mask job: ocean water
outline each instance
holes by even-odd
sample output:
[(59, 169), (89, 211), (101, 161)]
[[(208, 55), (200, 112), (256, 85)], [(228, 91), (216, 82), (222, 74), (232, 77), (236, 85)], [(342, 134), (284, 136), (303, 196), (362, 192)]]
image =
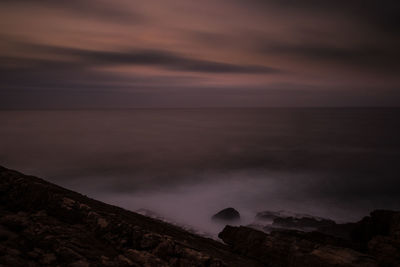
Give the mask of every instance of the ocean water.
[(266, 210), (286, 210), (331, 218), (340, 221), (357, 220), (375, 208), (400, 209), (400, 109), (384, 108), (272, 108), (217, 109), (156, 109), (88, 110), (0, 111), (0, 165), (44, 178), (50, 181), (94, 198), (132, 210), (148, 209), (171, 221), (186, 225), (205, 232), (216, 233), (223, 227), (210, 221), (210, 217), (222, 208), (233, 207), (241, 211), (243, 224), (251, 222), (256, 212)]

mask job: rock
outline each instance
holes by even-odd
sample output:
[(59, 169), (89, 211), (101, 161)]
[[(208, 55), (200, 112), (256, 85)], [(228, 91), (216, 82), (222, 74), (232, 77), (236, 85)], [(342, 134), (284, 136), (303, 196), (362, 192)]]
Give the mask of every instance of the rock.
[(42, 264), (50, 264), (55, 262), (56, 260), (56, 256), (52, 253), (46, 253), (48, 254), (44, 254), (41, 261)]
[(104, 218), (98, 218), (97, 223), (101, 228), (106, 228), (108, 225), (107, 219), (106, 221)]
[(353, 240), (351, 236), (354, 229), (356, 225), (356, 223), (346, 223), (344, 224), (338, 224), (326, 226), (319, 227), (315, 230), (317, 231), (326, 234), (338, 237), (349, 240)]
[(7, 228), (0, 225), (0, 242), (3, 241), (17, 237), (17, 235), (13, 232), (8, 230)]
[(396, 238), (392, 236), (378, 236), (380, 235), (374, 237), (368, 242), (367, 246), (367, 250), (368, 254), (372, 255), (380, 262), (382, 266), (395, 267), (400, 267), (400, 238)]
[(320, 228), (317, 230), (327, 234), (341, 237), (351, 241), (357, 246), (359, 251), (374, 256), (382, 266), (400, 266), (400, 212), (384, 210), (378, 210), (371, 212), (370, 216), (365, 217), (360, 221), (355, 223), (339, 224), (333, 226)]
[(134, 266), (135, 264), (129, 259), (125, 256), (123, 255), (118, 255), (117, 260), (118, 263), (123, 266)]
[(69, 267), (90, 267), (90, 265), (87, 261), (83, 260), (79, 260), (79, 261), (74, 262), (69, 265)]
[[(176, 226), (94, 200), (39, 179), (0, 167), (0, 266), (140, 266), (239, 266), (301, 267), (306, 266), (349, 267), (374, 266), (399, 267), (400, 257), (400, 212), (379, 210), (357, 223), (345, 224), (334, 224), (329, 221), (322, 221), (318, 218), (303, 220), (296, 217), (287, 216), (285, 221), (276, 221), (282, 224), (318, 227), (318, 231), (307, 232), (288, 230), (273, 231), (269, 234), (251, 228), (226, 226), (219, 236), (226, 244), (192, 234)], [(215, 219), (225, 222), (234, 222), (240, 218), (239, 213), (231, 207), (214, 215)]]
[(318, 267), (377, 267), (378, 263), (371, 257), (346, 247), (340, 247), (332, 245), (324, 239), (316, 239), (307, 233), (295, 231), (277, 232), (269, 234), (246, 227), (240, 227), (226, 226), (219, 236), (224, 242), (230, 245), (234, 251), (243, 255), (257, 259), (268, 266), (275, 267), (310, 267), (308, 266)]
[(264, 211), (262, 212), (258, 212), (256, 215), (256, 220), (262, 220), (273, 221), (274, 219), (282, 217), (281, 213), (280, 212), (268, 211)]
[(293, 217), (281, 218), (278, 217), (273, 220), (273, 222), (272, 226), (285, 228), (290, 229), (312, 230), (314, 230), (323, 227), (329, 227), (337, 224), (333, 220), (325, 219), (318, 219), (311, 217), (303, 217), (297, 218)]
[(152, 249), (156, 247), (160, 244), (163, 238), (160, 235), (156, 234), (150, 233), (148, 234), (144, 234), (141, 241), (140, 246), (141, 249)]
[(262, 266), (258, 261), (233, 253), (228, 246), (214, 240), (198, 236), (173, 225), (88, 198), (80, 194), (65, 189), (38, 178), (26, 175), (0, 167), (0, 266), (114, 266), (247, 266)]
[(70, 210), (74, 207), (76, 202), (74, 200), (67, 198), (63, 198), (62, 201), (62, 205), (61, 205), (62, 207), (67, 209)]
[[(312, 231), (331, 232), (335, 232), (339, 235), (343, 229), (337, 228), (331, 228), (337, 225), (333, 220), (306, 214), (296, 213), (282, 210), (280, 211), (269, 211), (257, 212), (254, 223), (248, 226), (257, 230), (261, 230), (267, 233), (274, 231), (279, 231), (287, 229), (296, 230), (306, 231), (308, 232)], [(348, 236), (348, 231), (344, 234)]]
[(367, 242), (375, 236), (380, 235), (387, 236), (392, 235), (390, 236), (400, 235), (400, 212), (384, 210), (375, 210), (368, 216), (364, 218), (359, 222), (355, 224), (354, 228), (351, 233), (352, 238), (361, 242)]
[(265, 228), (266, 232), (270, 232), (272, 230), (281, 228), (288, 229), (295, 229), (299, 230), (308, 231), (316, 230), (323, 227), (328, 227), (336, 224), (333, 220), (327, 219), (306, 214), (301, 214), (285, 211), (264, 211), (257, 213), (255, 218), (257, 223), (264, 224), (263, 228)]
[(214, 215), (212, 217), (213, 220), (221, 221), (225, 221), (227, 222), (232, 221), (236, 221), (240, 220), (240, 213), (236, 210), (233, 208), (227, 208), (220, 211)]
[(19, 232), (23, 230), (28, 226), (29, 222), (28, 219), (29, 221), (28, 215), (24, 212), (18, 212), (17, 214), (13, 214), (7, 215), (3, 217), (0, 219), (0, 223), (5, 226), (9, 229), (15, 232)]
[[(357, 223), (335, 224), (327, 221), (325, 226), (317, 227), (318, 231), (306, 232), (287, 230), (273, 231), (269, 234), (249, 228), (227, 226), (219, 236), (237, 252), (257, 259), (272, 266), (290, 266), (292, 261), (297, 262), (295, 267), (308, 266), (371, 266), (400, 267), (400, 211), (377, 210)], [(288, 217), (286, 222), (293, 227), (293, 218)], [(313, 225), (313, 220), (299, 225)], [(282, 265), (282, 259), (291, 259)]]
[(356, 223), (350, 235), (355, 242), (361, 243), (363, 251), (376, 257), (380, 261), (383, 266), (400, 266), (400, 212), (384, 210), (378, 210), (371, 212), (370, 216), (363, 218), (360, 222)]

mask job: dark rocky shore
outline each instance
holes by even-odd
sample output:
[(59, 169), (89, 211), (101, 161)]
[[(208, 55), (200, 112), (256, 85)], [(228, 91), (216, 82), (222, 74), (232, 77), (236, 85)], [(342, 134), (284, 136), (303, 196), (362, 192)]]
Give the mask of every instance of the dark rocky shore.
[(214, 240), (197, 236), (172, 225), (148, 217), (97, 201), (47, 182), (39, 178), (24, 175), (18, 172), (0, 167), (0, 266), (74, 266), (78, 267), (91, 266), (263, 266), (256, 261), (232, 252), (228, 246)]
[[(219, 236), (225, 244), (193, 234), (173, 225), (97, 201), (34, 177), (0, 167), (0, 266), (74, 266), (78, 267), (91, 266), (242, 266), (301, 267), (326, 266), (346, 267), (365, 266), (400, 267), (400, 213), (392, 211), (375, 211), (358, 223), (342, 224), (326, 222), (316, 230), (309, 232), (281, 229), (267, 233), (247, 227), (226, 226)], [(292, 227), (297, 223), (308, 225), (314, 221), (287, 219), (279, 223)]]

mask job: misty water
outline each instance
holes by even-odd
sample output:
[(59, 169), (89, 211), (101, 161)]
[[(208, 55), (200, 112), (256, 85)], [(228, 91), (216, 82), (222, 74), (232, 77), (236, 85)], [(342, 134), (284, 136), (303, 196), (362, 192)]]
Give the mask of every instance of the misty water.
[(257, 211), (268, 210), (285, 210), (330, 218), (340, 221), (357, 220), (375, 208), (400, 209), (400, 128), (399, 124), (400, 109), (387, 109), (281, 108), (249, 109), (154, 109), (47, 111), (0, 111), (0, 165), (37, 176), (102, 201), (135, 211), (142, 208), (153, 211), (171, 221), (213, 234), (217, 233), (223, 226), (214, 224), (210, 219), (213, 214), (226, 207), (233, 207), (241, 212), (243, 225), (252, 222)]

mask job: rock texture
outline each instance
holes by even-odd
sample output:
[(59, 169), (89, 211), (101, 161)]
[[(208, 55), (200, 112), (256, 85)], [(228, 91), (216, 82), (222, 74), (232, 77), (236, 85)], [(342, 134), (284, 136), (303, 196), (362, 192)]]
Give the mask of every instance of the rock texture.
[(378, 210), (373, 212), (362, 220), (354, 225), (354, 227), (350, 233), (350, 237), (353, 241), (361, 243), (363, 251), (376, 257), (383, 266), (393, 266), (400, 267), (400, 212), (382, 210)]
[(213, 220), (227, 222), (240, 220), (240, 213), (236, 210), (235, 209), (230, 207), (231, 208), (227, 208), (220, 211), (214, 215), (212, 217)]
[(24, 175), (20, 173), (0, 167), (0, 266), (69, 266), (73, 267), (100, 266), (262, 266), (257, 261), (232, 253), (228, 246), (210, 239), (200, 237), (169, 224), (90, 199), (80, 194), (62, 188), (38, 178)]
[(320, 231), (308, 232), (289, 230), (274, 231), (270, 234), (250, 228), (226, 226), (219, 236), (223, 241), (231, 246), (233, 250), (245, 256), (259, 260), (267, 266), (276, 267), (294, 267), (319, 266), (354, 267), (369, 266), (400, 267), (400, 212), (376, 210), (359, 222), (346, 224), (334, 224), (324, 227)]
[(323, 233), (349, 240), (354, 244), (358, 244), (359, 250), (375, 257), (380, 262), (382, 266), (400, 266), (400, 212), (384, 210), (376, 210), (366, 217), (357, 223), (339, 224), (327, 227), (323, 227), (317, 230)]
[(256, 215), (256, 220), (269, 220), (273, 221), (274, 219), (282, 217), (286, 217), (287, 216), (282, 216), (281, 212), (277, 211), (261, 211), (263, 212), (258, 212)]
[(263, 211), (257, 213), (255, 218), (255, 222), (252, 227), (262, 230), (268, 233), (272, 231), (275, 231), (283, 229), (289, 229), (305, 231), (311, 231), (318, 230), (319, 228), (335, 226), (337, 224), (332, 220), (328, 219), (314, 216), (306, 214), (302, 214), (294, 213), (286, 211)]
[(348, 224), (336, 224), (328, 223), (318, 228), (318, 231), (308, 232), (289, 230), (274, 231), (269, 234), (247, 227), (226, 226), (218, 236), (228, 245), (193, 234), (173, 225), (110, 205), (89, 198), (34, 177), (0, 167), (0, 267), (17, 266), (68, 266), (72, 267), (111, 266), (235, 266), (302, 267), (400, 267), (400, 212), (380, 210), (375, 211), (359, 222)]
[(322, 227), (327, 227), (332, 226), (336, 224), (334, 221), (327, 219), (318, 219), (310, 217), (302, 217), (298, 218), (292, 217), (288, 217), (284, 218), (275, 218), (272, 225), (275, 226), (284, 228), (299, 229), (310, 229), (314, 230), (319, 228)]
[(280, 231), (269, 234), (249, 228), (226, 226), (219, 236), (237, 252), (252, 258), (258, 259), (267, 266), (276, 267), (289, 267), (293, 266), (300, 267), (312, 266), (321, 267), (374, 267), (378, 266), (377, 261), (371, 257), (346, 247), (338, 246), (341, 241), (320, 236), (313, 236), (308, 233), (296, 231)]

